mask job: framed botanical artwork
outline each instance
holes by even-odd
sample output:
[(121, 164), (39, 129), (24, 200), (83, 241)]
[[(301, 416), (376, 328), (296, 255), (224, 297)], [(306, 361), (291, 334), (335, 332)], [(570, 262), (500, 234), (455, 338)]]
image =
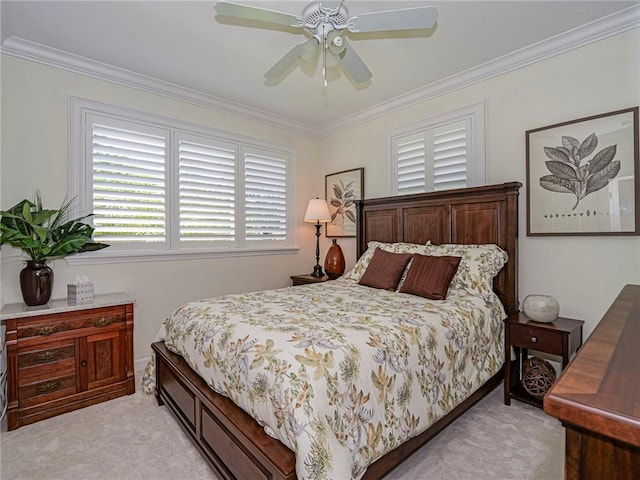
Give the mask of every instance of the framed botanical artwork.
[(638, 106), (530, 130), (526, 132), (527, 236), (572, 235), (640, 235), (640, 186)]
[(325, 194), (331, 215), (331, 221), (327, 223), (325, 231), (327, 237), (352, 237), (356, 236), (356, 218), (355, 201), (363, 198), (364, 194), (364, 168), (359, 168), (348, 170), (325, 175)]

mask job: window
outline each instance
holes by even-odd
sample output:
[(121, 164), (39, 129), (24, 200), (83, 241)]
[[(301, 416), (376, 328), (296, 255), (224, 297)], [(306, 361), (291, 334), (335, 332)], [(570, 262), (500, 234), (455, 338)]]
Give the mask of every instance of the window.
[(179, 238), (181, 243), (205, 244), (210, 243), (233, 243), (236, 238), (236, 168), (237, 148), (234, 144), (215, 143), (203, 138), (181, 135), (178, 141), (179, 183)]
[(135, 243), (151, 247), (158, 244), (164, 244), (166, 237), (166, 190), (165, 153), (169, 141), (167, 132), (119, 121), (112, 121), (91, 115), (89, 119), (90, 125), (91, 152), (87, 160), (91, 166), (91, 197), (88, 209), (93, 212), (94, 237), (96, 241), (108, 243)]
[(484, 167), (484, 132), (483, 121), (484, 113), (483, 104), (474, 106), (446, 114), (392, 133), (389, 138), (392, 178), (391, 192), (396, 195), (400, 195), (465, 187), (484, 184), (485, 180)]
[(72, 159), (70, 195), (78, 198), (82, 212), (93, 212), (94, 240), (111, 244), (109, 249), (95, 253), (96, 257), (168, 254), (220, 253), (279, 250), (293, 247), (292, 208), (293, 204), (291, 182), (294, 153), (290, 150), (218, 133), (199, 127), (72, 98), (74, 153)]

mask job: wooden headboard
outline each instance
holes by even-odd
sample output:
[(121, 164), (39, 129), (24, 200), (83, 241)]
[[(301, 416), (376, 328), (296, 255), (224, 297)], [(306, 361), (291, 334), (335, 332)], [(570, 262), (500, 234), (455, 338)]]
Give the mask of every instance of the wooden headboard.
[(522, 183), (511, 182), (502, 184), (409, 195), (360, 200), (356, 202), (357, 216), (357, 252), (358, 258), (367, 248), (367, 243), (374, 240), (389, 243), (402, 242), (424, 244), (429, 240), (434, 244), (450, 243), (461, 244), (496, 244), (508, 253), (509, 261), (494, 280), (494, 289), (504, 305), (507, 314), (518, 311), (517, 276), (518, 193)]

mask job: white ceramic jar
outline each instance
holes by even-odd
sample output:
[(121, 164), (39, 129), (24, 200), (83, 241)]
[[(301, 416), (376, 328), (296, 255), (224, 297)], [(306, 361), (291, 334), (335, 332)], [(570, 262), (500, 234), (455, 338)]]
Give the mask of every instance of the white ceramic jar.
[(560, 308), (558, 300), (552, 296), (549, 295), (533, 294), (525, 297), (523, 304), (523, 311), (530, 319), (538, 322), (547, 323), (553, 322), (558, 317)]

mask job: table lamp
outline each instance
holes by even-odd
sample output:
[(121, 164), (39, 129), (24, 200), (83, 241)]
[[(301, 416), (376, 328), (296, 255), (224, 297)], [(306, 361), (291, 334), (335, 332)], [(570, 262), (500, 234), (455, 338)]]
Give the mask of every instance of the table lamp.
[(316, 264), (313, 271), (312, 276), (321, 277), (324, 275), (321, 265), (319, 263), (320, 256), (319, 241), (321, 224), (331, 222), (331, 215), (327, 204), (324, 199), (316, 198), (310, 200), (304, 217), (304, 221), (310, 223), (315, 223), (316, 231)]

